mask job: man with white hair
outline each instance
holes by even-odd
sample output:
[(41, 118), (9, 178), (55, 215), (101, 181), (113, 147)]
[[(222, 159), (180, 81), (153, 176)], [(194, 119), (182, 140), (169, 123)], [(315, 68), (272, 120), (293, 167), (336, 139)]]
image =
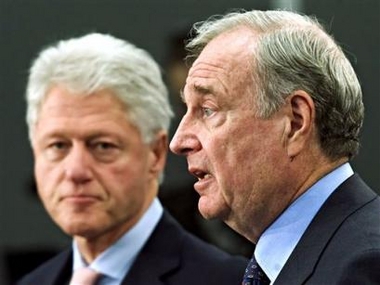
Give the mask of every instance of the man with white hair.
[(189, 171), (199, 179), (193, 187), (200, 194), (199, 209), (205, 218), (218, 218), (256, 245), (254, 254), (244, 277), (244, 284), (271, 284), (279, 285), (316, 284), (380, 284), (380, 198), (353, 170), (349, 162), (359, 150), (359, 136), (364, 114), (360, 84), (350, 63), (339, 46), (314, 18), (287, 11), (252, 11), (232, 12), (222, 17), (214, 17), (195, 26), (194, 37), (187, 46), (194, 61), (190, 69), (182, 97), (188, 108), (169, 146), (175, 153), (186, 156)]
[(168, 131), (172, 114), (167, 92), (158, 66), (148, 53), (123, 40), (101, 34), (90, 34), (82, 37), (63, 41), (42, 51), (31, 67), (27, 90), (27, 121), (35, 162), (35, 175), (39, 195), (48, 213), (64, 232), (73, 237), (73, 246), (47, 262), (22, 279), (18, 284), (23, 285), (93, 284), (110, 285), (130, 284), (137, 285), (151, 285), (176, 284), (180, 285), (239, 284), (246, 262), (243, 258), (233, 257), (199, 240), (180, 227), (163, 208), (157, 198), (159, 184), (162, 180), (167, 151)]

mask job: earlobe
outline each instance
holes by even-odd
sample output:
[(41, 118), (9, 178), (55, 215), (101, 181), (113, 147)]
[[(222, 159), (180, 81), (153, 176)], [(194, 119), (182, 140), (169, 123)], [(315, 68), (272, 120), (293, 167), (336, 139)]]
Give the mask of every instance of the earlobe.
[(287, 147), (288, 155), (291, 161), (306, 147), (307, 147), (313, 134), (313, 128), (315, 117), (315, 107), (314, 102), (310, 95), (306, 92), (302, 90), (297, 90), (290, 95), (287, 99), (291, 111), (290, 118), (290, 130), (288, 134), (288, 142)]

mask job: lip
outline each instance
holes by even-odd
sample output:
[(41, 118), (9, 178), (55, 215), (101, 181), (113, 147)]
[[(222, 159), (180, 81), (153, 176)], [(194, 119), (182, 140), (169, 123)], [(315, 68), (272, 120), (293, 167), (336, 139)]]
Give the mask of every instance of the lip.
[(207, 175), (207, 177), (201, 179), (194, 183), (194, 189), (200, 194), (204, 192), (210, 185), (212, 183), (213, 177), (211, 175)]
[(188, 170), (188, 172), (197, 178), (201, 180), (201, 178), (202, 180), (207, 173), (208, 175), (208, 173), (204, 168), (192, 166), (189, 165)]
[(93, 195), (67, 195), (62, 198), (63, 201), (66, 201), (70, 203), (79, 204), (86, 204), (93, 203), (99, 200), (99, 199), (97, 196)]
[(207, 171), (197, 167), (189, 167), (188, 171), (199, 180), (194, 183), (194, 189), (200, 194), (207, 188), (212, 181), (213, 180), (213, 176), (208, 172)]

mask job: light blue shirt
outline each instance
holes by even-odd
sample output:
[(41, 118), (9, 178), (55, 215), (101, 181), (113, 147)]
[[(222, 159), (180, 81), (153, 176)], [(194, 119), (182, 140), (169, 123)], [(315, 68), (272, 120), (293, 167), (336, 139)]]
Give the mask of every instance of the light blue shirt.
[[(136, 257), (152, 233), (163, 213), (163, 208), (157, 197), (142, 217), (134, 227), (133, 227), (111, 246), (97, 257), (89, 266), (96, 271), (101, 273), (106, 276), (99, 280), (99, 285), (120, 285), (123, 279), (130, 269)], [(76, 243), (73, 240), (73, 270), (82, 267), (88, 266), (84, 261), (82, 258)]]
[(353, 175), (353, 171), (349, 163), (345, 163), (328, 174), (318, 181), (302, 195), (298, 198), (268, 227), (260, 237), (256, 246), (254, 254), (257, 261), (270, 280), (272, 285), (308, 226), (321, 207), (334, 190), (348, 178)]

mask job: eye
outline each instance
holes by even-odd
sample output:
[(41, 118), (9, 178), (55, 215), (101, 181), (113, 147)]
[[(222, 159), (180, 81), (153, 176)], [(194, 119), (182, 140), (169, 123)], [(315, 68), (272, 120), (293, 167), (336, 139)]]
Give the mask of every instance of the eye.
[(119, 145), (112, 141), (107, 141), (101, 140), (103, 141), (95, 141), (89, 144), (92, 153), (97, 160), (103, 162), (112, 162), (116, 160), (119, 156), (121, 152)]
[(49, 148), (56, 151), (62, 151), (68, 148), (69, 146), (66, 142), (62, 141), (56, 141), (49, 144)]
[(56, 140), (58, 141), (53, 141), (47, 145), (44, 152), (47, 159), (51, 161), (57, 161), (65, 157), (65, 156), (68, 152), (70, 147), (70, 145), (68, 142), (64, 141)]
[(202, 110), (204, 115), (207, 117), (211, 116), (214, 112), (212, 109), (205, 107), (203, 107)]
[(101, 151), (109, 151), (117, 147), (116, 146), (116, 145), (112, 143), (108, 142), (98, 142), (93, 145), (93, 146), (96, 150)]

